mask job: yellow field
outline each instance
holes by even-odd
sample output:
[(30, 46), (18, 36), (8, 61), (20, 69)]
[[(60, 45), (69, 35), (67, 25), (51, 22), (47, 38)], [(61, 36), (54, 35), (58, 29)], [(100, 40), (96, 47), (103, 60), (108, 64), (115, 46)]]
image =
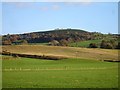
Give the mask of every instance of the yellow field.
[(114, 60), (118, 60), (118, 50), (106, 49), (101, 49), (97, 48), (95, 49), (91, 48), (87, 48), (71, 47), (66, 47), (56, 46), (52, 46), (36, 45), (13, 45), (9, 46), (2, 46), (2, 49), (5, 50), (6, 50), (12, 53), (28, 54), (35, 55), (47, 55), (58, 56), (62, 56), (72, 58), (86, 58), (98, 60), (103, 60), (107, 59)]

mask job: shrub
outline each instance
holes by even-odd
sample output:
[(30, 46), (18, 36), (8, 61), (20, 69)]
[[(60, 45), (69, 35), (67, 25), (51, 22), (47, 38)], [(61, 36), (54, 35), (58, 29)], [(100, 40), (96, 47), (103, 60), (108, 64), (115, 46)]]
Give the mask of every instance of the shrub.
[(59, 46), (59, 42), (56, 40), (51, 40), (53, 41), (49, 42), (49, 45), (55, 46)]
[(113, 49), (114, 48), (114, 44), (112, 43), (110, 42), (112, 41), (108, 41), (102, 40), (101, 45), (100, 43), (100, 48), (109, 49)]
[(2, 41), (2, 45), (11, 45), (12, 43), (9, 39), (8, 40)]
[(68, 41), (64, 39), (63, 39), (61, 40), (60, 41), (60, 45), (63, 46), (68, 46)]
[(105, 49), (113, 49), (113, 48), (112, 44), (108, 43), (107, 44), (105, 47)]
[(97, 48), (98, 46), (97, 47), (96, 43), (90, 43), (89, 46), (89, 48)]
[(120, 43), (119, 41), (116, 47), (116, 49), (120, 49)]

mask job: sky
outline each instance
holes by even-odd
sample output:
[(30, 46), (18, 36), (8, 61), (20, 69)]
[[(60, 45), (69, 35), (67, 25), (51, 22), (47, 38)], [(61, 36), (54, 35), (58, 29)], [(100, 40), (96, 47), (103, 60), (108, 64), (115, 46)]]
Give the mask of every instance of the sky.
[(2, 34), (11, 34), (26, 33), (31, 32), (44, 31), (53, 30), (57, 28), (65, 28), (81, 29), (92, 32), (111, 33), (118, 33), (118, 3), (116, 2), (2, 2), (2, 5), (0, 2), (0, 6), (2, 6), (2, 25), (0, 23), (0, 25), (2, 28)]

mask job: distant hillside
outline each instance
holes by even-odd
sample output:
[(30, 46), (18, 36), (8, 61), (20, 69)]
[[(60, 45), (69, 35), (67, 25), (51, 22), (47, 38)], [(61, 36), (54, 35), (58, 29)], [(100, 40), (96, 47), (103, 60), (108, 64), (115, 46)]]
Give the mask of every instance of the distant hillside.
[(77, 29), (58, 29), (54, 30), (41, 32), (35, 32), (22, 34), (6, 35), (3, 36), (3, 41), (7, 40), (12, 42), (13, 43), (17, 41), (19, 42), (21, 40), (27, 40), (28, 43), (44, 43), (49, 42), (53, 40), (57, 40), (59, 41), (63, 39), (67, 40), (72, 39), (72, 41), (88, 40), (94, 38), (92, 35), (92, 33), (85, 31)]
[(48, 31), (40, 32), (34, 32), (21, 34), (3, 35), (2, 38), (2, 44), (4, 45), (19, 44), (25, 44), (30, 43), (30, 44), (34, 43), (32, 44), (37, 43), (49, 43), (50, 45), (59, 46), (68, 46), (69, 43), (73, 43), (78, 42), (90, 40), (100, 40), (108, 38), (110, 39), (114, 38), (112, 39), (117, 39), (118, 35), (108, 34), (104, 34), (96, 32), (90, 32), (79, 29), (57, 29)]

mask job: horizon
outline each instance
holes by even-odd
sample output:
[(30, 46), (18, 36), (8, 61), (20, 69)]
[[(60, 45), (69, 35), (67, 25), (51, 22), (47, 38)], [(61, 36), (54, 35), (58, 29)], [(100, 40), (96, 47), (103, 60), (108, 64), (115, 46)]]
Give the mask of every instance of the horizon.
[(50, 29), (37, 31), (33, 32), (35, 31), (31, 32), (27, 32), (19, 33), (12, 33), (4, 34), (0, 35), (0, 36), (9, 35), (7, 34), (11, 35), (24, 34), (32, 33), (43, 32), (54, 31), (57, 30), (55, 31), (61, 30), (65, 30), (69, 29), (75, 31), (73, 29), (79, 30), (80, 32), (80, 30), (85, 31), (90, 33), (94, 33), (97, 32), (95, 33), (108, 34), (120, 34), (118, 33), (103, 33), (95, 31), (90, 31), (82, 29), (76, 28), (58, 28), (54, 29)]
[(68, 29), (66, 28), (77, 29), (81, 29), (90, 32), (100, 32), (104, 34), (110, 33), (114, 34), (118, 34), (118, 3), (116, 2), (91, 2), (87, 3), (79, 2), (72, 3), (66, 2), (25, 2), (4, 2), (0, 5), (2, 5), (2, 11), (3, 19), (2, 17), (3, 26), (2, 35), (11, 34), (20, 34), (34, 32), (48, 31), (52, 29), (53, 30), (57, 28), (63, 28)]
[[(90, 32), (88, 31), (83, 29), (75, 28), (57, 28), (55, 29), (50, 29), (37, 31), (33, 32), (35, 31), (31, 32), (27, 32), (19, 33), (10, 33), (12, 34), (8, 33), (8, 34), (12, 35), (17, 34), (25, 34), (29, 33), (42, 32), (52, 31), (59, 30), (65, 30), (69, 29), (73, 30), (73, 29), (87, 31), (85, 32)], [(8, 35), (6, 34), (1, 34), (4, 35)], [(99, 33), (101, 33), (100, 31)]]

